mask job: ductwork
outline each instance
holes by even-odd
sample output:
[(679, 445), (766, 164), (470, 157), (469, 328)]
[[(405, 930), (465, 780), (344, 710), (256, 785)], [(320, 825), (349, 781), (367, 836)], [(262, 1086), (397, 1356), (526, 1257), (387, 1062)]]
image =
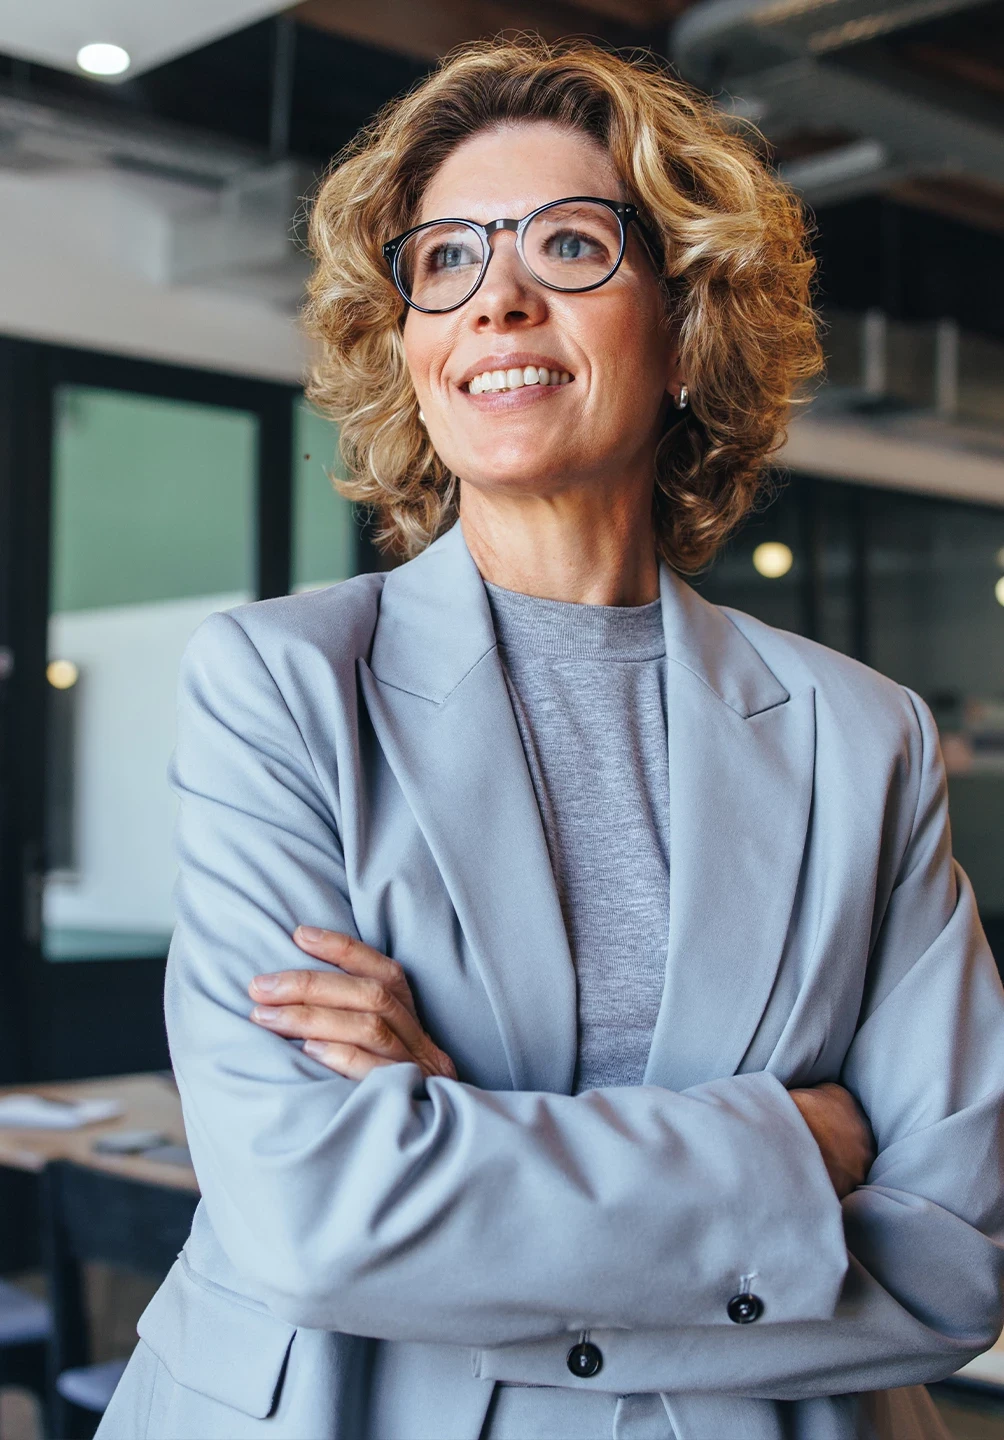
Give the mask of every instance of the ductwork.
[(721, 98), (722, 104), (757, 124), (773, 141), (798, 130), (837, 130), (851, 137), (845, 145), (781, 166), (782, 175), (813, 203), (830, 202), (878, 189), (904, 178), (952, 173), (999, 188), (1004, 178), (1004, 136), (993, 126), (960, 114), (905, 86), (893, 86), (830, 62), (845, 47), (974, 5), (978, 0), (704, 0), (685, 13), (671, 31), (670, 52), (684, 77)]
[(0, 173), (46, 177), (46, 183), (72, 191), (72, 210), (92, 241), (146, 279), (161, 285), (206, 283), (251, 292), (286, 307), (297, 304), (308, 267), (295, 235), (303, 195), (313, 182), (309, 172), (293, 161), (270, 161), (256, 150), (164, 124), (115, 122), (0, 93)]

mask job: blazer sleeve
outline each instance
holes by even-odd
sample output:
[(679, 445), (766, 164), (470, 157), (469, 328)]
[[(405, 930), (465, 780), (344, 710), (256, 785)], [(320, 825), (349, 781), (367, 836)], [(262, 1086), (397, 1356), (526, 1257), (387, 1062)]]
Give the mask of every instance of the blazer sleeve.
[(718, 1081), (683, 1095), (653, 1088), (607, 1090), (580, 1097), (524, 1092), (490, 1092), (443, 1078), (426, 1082), (414, 1064), (383, 1066), (356, 1084), (305, 1057), (299, 1046), (251, 1024), (247, 985), (255, 973), (316, 965), (290, 939), (299, 921), (355, 931), (331, 784), (319, 777), (292, 715), (253, 643), (235, 616), (218, 614), (199, 627), (183, 661), (178, 736), (171, 778), (179, 798), (177, 915), (165, 986), (168, 1030), (192, 1155), (212, 1229), (247, 1293), (290, 1323), (376, 1337), (495, 1346), (569, 1332), (596, 1326), (666, 1325), (673, 1319), (732, 1330), (725, 1309), (747, 1272), (759, 1272), (758, 1288), (776, 1320), (818, 1320), (833, 1314), (847, 1262), (839, 1208), (817, 1148), (782, 1084), (764, 1073)]
[[(909, 692), (916, 719), (914, 752), (920, 777), (912, 833), (875, 943), (862, 1017), (838, 1079), (856, 1095), (872, 1122), (879, 1152), (866, 1183), (844, 1200), (842, 1209), (851, 1267), (834, 1316), (796, 1325), (752, 1326), (731, 1333), (702, 1326), (592, 1335), (604, 1353), (604, 1386), (622, 1391), (721, 1392), (784, 1401), (942, 1379), (994, 1344), (1004, 1322), (1004, 992), (979, 920), (971, 885), (951, 856), (946, 783), (934, 721), (921, 699)], [(565, 1383), (559, 1346), (544, 1344), (481, 1352), (474, 1361), (481, 1377), (555, 1385)]]

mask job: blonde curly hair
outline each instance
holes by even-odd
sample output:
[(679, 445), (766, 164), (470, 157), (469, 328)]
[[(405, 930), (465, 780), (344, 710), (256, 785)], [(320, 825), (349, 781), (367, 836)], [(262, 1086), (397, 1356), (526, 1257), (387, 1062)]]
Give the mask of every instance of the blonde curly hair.
[(530, 38), (469, 44), (453, 52), (411, 92), (387, 106), (334, 162), (315, 199), (308, 228), (314, 267), (303, 318), (321, 354), (306, 392), (313, 405), (340, 425), (341, 452), (349, 478), (336, 482), (342, 494), (375, 512), (378, 544), (398, 555), (416, 555), (457, 518), (459, 484), (436, 454), (421, 423), (404, 353), (402, 304), (382, 255), (382, 243), (415, 223), (425, 188), (444, 159), (468, 137), (501, 125), (531, 121), (553, 122), (593, 137), (607, 149), (656, 246), (670, 318), (678, 333), (691, 404), (682, 421), (672, 410), (657, 455), (653, 515), (658, 548), (666, 562), (687, 574), (702, 568), (755, 504), (771, 454), (783, 443), (793, 397), (823, 365), (810, 293), (814, 263), (807, 245), (805, 221), (797, 197), (767, 171), (753, 144), (710, 104), (648, 58), (627, 58), (579, 40), (554, 44)]

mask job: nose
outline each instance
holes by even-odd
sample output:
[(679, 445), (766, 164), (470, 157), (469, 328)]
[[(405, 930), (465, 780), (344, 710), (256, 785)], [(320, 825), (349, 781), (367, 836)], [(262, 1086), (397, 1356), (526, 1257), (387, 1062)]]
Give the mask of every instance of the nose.
[(470, 302), (472, 323), (477, 330), (504, 330), (541, 324), (548, 314), (547, 292), (529, 273), (518, 254), (515, 235), (509, 231), (498, 231), (491, 237), (492, 255), (482, 284)]

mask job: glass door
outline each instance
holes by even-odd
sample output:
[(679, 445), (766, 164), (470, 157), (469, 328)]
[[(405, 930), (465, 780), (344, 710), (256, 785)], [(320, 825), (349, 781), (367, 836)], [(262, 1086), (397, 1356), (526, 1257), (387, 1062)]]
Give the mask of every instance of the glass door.
[(173, 924), (171, 851), (174, 803), (164, 777), (174, 742), (175, 687), (180, 657), (190, 634), (208, 614), (254, 596), (256, 475), (259, 421), (247, 411), (81, 385), (60, 385), (53, 395), (52, 502), (49, 591), (45, 870), (40, 941), (44, 961), (59, 962), (165, 957)]
[(165, 775), (174, 743), (177, 675), (182, 651), (195, 628), (210, 612), (289, 590), (295, 388), (283, 385), (0, 337), (0, 702), (0, 975), (11, 1001), (0, 1015), (0, 1080), (54, 1079), (162, 1068), (168, 1064), (162, 1000), (164, 965), (174, 921), (173, 798)]

